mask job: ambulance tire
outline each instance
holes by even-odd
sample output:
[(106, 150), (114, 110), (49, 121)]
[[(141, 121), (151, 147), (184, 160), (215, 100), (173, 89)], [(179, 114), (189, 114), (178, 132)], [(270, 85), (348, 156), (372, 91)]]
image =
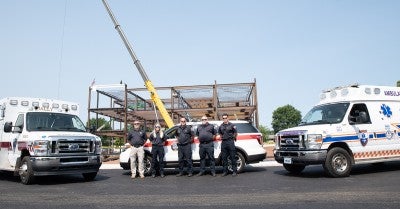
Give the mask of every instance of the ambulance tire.
[(18, 173), (20, 177), (22, 185), (23, 184), (28, 185), (33, 183), (35, 179), (33, 172), (32, 164), (30, 160), (30, 156), (25, 156), (22, 160), (20, 165)]
[(144, 175), (146, 176), (150, 176), (152, 171), (151, 169), (152, 163), (152, 157), (150, 155), (146, 154), (144, 158)]
[[(244, 157), (242, 153), (238, 152), (237, 152), (236, 156), (237, 166), (237, 173), (242, 173), (244, 169), (245, 165), (246, 162)], [(233, 171), (230, 158), (228, 156), (228, 169), (230, 172), (234, 172)]]
[(305, 165), (299, 164), (283, 164), (284, 167), (289, 173), (297, 175), (301, 173), (305, 168)]
[(87, 181), (93, 181), (95, 178), (97, 174), (97, 172), (92, 172), (90, 173), (84, 173), (82, 174), (86, 182)]
[(350, 175), (351, 167), (352, 167), (351, 158), (350, 154), (344, 149), (340, 147), (334, 147), (328, 151), (326, 160), (325, 161), (323, 168), (324, 167), (326, 173), (332, 177), (346, 177)]

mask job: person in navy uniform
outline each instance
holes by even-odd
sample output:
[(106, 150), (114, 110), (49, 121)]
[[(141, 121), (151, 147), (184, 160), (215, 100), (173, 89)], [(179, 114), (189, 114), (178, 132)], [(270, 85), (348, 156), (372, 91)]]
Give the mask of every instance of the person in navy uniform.
[(143, 147), (147, 139), (145, 131), (140, 128), (140, 124), (139, 120), (134, 120), (133, 125), (134, 123), (134, 127), (128, 134), (127, 141), (130, 143), (131, 147), (130, 157), (131, 171), (131, 177), (132, 179), (136, 178), (137, 165), (136, 160), (137, 159), (138, 159), (139, 165), (138, 167), (140, 178), (144, 178), (144, 147)]
[(180, 127), (179, 125), (176, 132), (176, 136), (178, 140), (178, 154), (179, 168), (179, 172), (176, 176), (182, 176), (183, 174), (184, 164), (188, 165), (187, 166), (188, 177), (191, 177), (193, 174), (192, 155), (192, 151), (191, 147), (194, 136), (194, 134), (191, 128), (193, 128), (191, 126), (187, 125), (186, 124), (186, 118), (182, 117), (180, 119)]
[(235, 125), (230, 122), (229, 121), (228, 116), (225, 112), (222, 116), (223, 122), (219, 127), (218, 129), (218, 133), (220, 134), (222, 140), (221, 147), (221, 153), (223, 164), (223, 172), (222, 176), (226, 176), (228, 173), (228, 157), (229, 155), (231, 161), (232, 167), (232, 172), (233, 170), (232, 176), (236, 176), (237, 174), (237, 169), (236, 154), (235, 143), (237, 135), (237, 130)]
[(202, 124), (198, 126), (196, 132), (196, 136), (198, 137), (200, 145), (199, 145), (200, 167), (200, 172), (196, 175), (200, 176), (204, 175), (205, 171), (206, 157), (208, 157), (210, 163), (211, 175), (216, 177), (215, 170), (214, 145), (213, 141), (214, 141), (216, 133), (216, 131), (213, 125), (208, 123), (208, 119), (207, 116), (203, 116), (201, 120), (202, 120)]
[(150, 135), (149, 140), (151, 141), (152, 145), (152, 151), (151, 149), (152, 157), (152, 165), (151, 163), (152, 177), (155, 178), (156, 176), (156, 169), (158, 166), (159, 170), (160, 177), (165, 177), (164, 172), (164, 159), (165, 153), (164, 148), (164, 144), (166, 140), (166, 136), (161, 129), (161, 127), (159, 123), (155, 124), (153, 132)]

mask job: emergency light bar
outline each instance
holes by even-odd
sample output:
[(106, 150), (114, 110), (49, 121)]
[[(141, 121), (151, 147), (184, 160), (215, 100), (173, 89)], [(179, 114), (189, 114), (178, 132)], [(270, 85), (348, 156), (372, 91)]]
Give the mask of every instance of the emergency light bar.
[[(43, 102), (42, 101), (41, 106), (39, 101), (33, 101), (32, 100), (31, 105), (34, 109), (44, 108), (42, 109), (50, 109), (48, 108), (54, 109), (58, 109), (60, 108), (60, 104), (58, 103), (51, 103), (51, 104), (48, 102)], [(72, 104), (61, 104), (61, 109), (66, 111), (70, 110), (77, 111), (78, 109), (78, 105)], [(9, 104), (15, 106), (19, 104), (19, 101), (16, 99), (11, 99), (10, 101), (9, 99)], [(30, 101), (24, 100), (22, 101), (20, 101), (20, 105), (23, 106), (28, 107), (30, 103)]]

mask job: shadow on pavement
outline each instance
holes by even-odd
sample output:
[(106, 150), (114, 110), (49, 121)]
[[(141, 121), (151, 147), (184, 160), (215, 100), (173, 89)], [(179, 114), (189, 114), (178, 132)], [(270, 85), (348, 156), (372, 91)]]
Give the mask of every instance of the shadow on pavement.
[[(382, 173), (400, 170), (400, 161), (394, 161), (396, 162), (391, 162), (367, 164), (355, 165), (352, 168), (350, 175), (365, 175), (377, 173)], [(326, 174), (322, 166), (323, 165), (310, 165), (312, 166), (307, 166), (300, 174), (296, 175), (295, 174), (291, 174), (287, 171), (282, 166), (280, 170), (276, 171), (274, 171), (275, 174), (283, 176), (291, 176), (301, 178), (329, 178), (331, 177), (327, 174)]]

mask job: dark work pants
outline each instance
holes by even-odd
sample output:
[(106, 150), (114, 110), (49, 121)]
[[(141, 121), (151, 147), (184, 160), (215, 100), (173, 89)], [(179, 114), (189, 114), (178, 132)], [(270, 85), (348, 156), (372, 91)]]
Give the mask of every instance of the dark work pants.
[(152, 156), (152, 165), (151, 163), (152, 174), (156, 175), (156, 169), (158, 166), (160, 174), (160, 175), (163, 174), (164, 170), (164, 158), (165, 154), (164, 147), (162, 146), (152, 146), (152, 152), (151, 150)]
[(233, 140), (225, 140), (227, 141), (222, 141), (221, 146), (221, 154), (223, 162), (223, 172), (226, 173), (228, 172), (228, 155), (230, 158), (232, 166), (232, 170), (233, 172), (237, 172), (236, 151), (235, 146), (235, 145)]
[(214, 146), (213, 142), (209, 142), (211, 143), (205, 144), (200, 143), (199, 147), (200, 165), (200, 173), (204, 173), (205, 171), (206, 157), (207, 155), (210, 162), (210, 168), (212, 173), (215, 173), (215, 165), (214, 150)]
[(183, 173), (184, 164), (186, 163), (187, 167), (187, 171), (190, 175), (191, 174), (193, 173), (192, 162), (192, 153), (191, 144), (186, 144), (188, 145), (178, 145), (178, 154), (179, 168), (179, 172), (182, 173)]

